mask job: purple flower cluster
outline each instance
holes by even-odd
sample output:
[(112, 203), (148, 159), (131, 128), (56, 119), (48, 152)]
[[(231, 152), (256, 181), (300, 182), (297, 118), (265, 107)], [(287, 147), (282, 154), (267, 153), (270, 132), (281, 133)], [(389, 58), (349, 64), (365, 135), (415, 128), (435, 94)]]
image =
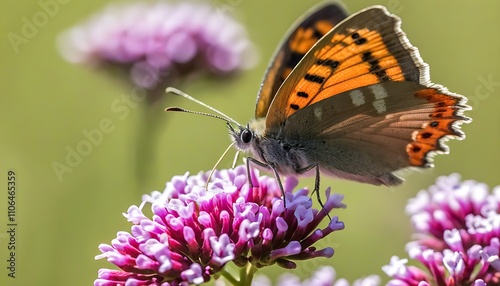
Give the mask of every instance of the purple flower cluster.
[(61, 35), (58, 42), (61, 53), (68, 62), (90, 64), (111, 64), (129, 71), (131, 79), (137, 86), (149, 89), (155, 87), (167, 78), (203, 71), (220, 75), (230, 73), (253, 65), (255, 58), (253, 48), (242, 25), (206, 2), (170, 2), (140, 2), (108, 6), (104, 11), (95, 15), (85, 23), (75, 26)]
[(392, 258), (390, 264), (382, 268), (392, 279), (387, 285), (393, 286), (406, 285), (476, 285), (500, 285), (500, 261), (499, 257), (500, 247), (500, 187), (494, 188), (491, 194), (487, 185), (471, 180), (461, 182), (459, 174), (453, 174), (449, 176), (437, 178), (436, 184), (420, 192), (407, 204), (407, 211), (411, 216), (411, 220), (416, 232), (417, 240), (409, 243), (406, 247), (410, 257), (420, 262), (428, 270), (425, 271), (414, 266), (407, 266), (408, 259)]
[[(122, 270), (101, 269), (94, 285), (114, 285), (127, 283), (131, 285), (162, 285), (166, 283), (177, 285), (181, 283), (198, 284), (207, 281), (214, 275), (222, 275), (233, 282), (238, 283), (238, 278), (227, 276), (227, 272), (222, 271), (224, 266), (231, 261), (242, 269), (249, 269), (245, 274), (250, 281), (253, 274), (258, 268), (270, 265), (277, 264), (285, 268), (295, 268), (294, 260), (303, 260), (318, 257), (332, 257), (333, 248), (317, 249), (312, 245), (334, 231), (343, 229), (345, 225), (334, 216), (326, 228), (318, 229), (320, 223), (332, 209), (346, 207), (342, 202), (343, 196), (326, 192), (327, 199), (322, 210), (313, 209), (311, 200), (305, 188), (292, 193), (297, 184), (296, 179), (288, 178), (284, 183), (286, 207), (275, 179), (260, 175), (254, 170), (250, 171), (254, 188), (249, 188), (245, 166), (239, 166), (232, 170), (216, 171), (205, 189), (208, 173), (201, 173), (195, 176), (186, 175), (173, 177), (163, 192), (157, 192), (144, 196), (141, 206), (131, 206), (125, 216), (133, 225), (130, 232), (119, 232), (110, 245), (103, 244), (98, 247), (102, 253), (95, 258), (105, 258)], [(143, 208), (146, 203), (150, 203), (153, 216), (149, 219), (143, 212)]]

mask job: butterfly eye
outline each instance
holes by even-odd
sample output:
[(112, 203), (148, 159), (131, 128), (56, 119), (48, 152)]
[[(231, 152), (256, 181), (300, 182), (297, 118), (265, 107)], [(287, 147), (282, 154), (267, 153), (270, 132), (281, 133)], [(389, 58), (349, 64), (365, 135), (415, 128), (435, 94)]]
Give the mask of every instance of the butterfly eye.
[(249, 143), (252, 139), (253, 135), (251, 131), (248, 129), (244, 129), (241, 133), (240, 137), (242, 142), (245, 143)]

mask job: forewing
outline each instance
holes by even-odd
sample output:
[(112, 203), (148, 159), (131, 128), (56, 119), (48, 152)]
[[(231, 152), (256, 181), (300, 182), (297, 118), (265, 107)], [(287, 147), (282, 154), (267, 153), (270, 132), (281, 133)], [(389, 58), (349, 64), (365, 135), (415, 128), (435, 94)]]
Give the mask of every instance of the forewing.
[(335, 1), (328, 1), (313, 8), (309, 11), (291, 27), (279, 45), (269, 64), (268, 69), (265, 75), (260, 89), (258, 93), (255, 115), (256, 118), (262, 118), (266, 116), (270, 105), (279, 88), (297, 64), (317, 41), (332, 29), (338, 23), (347, 17), (347, 13), (341, 4)]
[(283, 124), (285, 120), (300, 109), (329, 97), (334, 96), (343, 92), (382, 82), (393, 81), (410, 81), (423, 84), (428, 80), (428, 67), (420, 58), (417, 49), (411, 46), (406, 37), (400, 28), (400, 18), (389, 13), (384, 6), (373, 6), (357, 13), (343, 21), (321, 39), (305, 56), (282, 85), (270, 107), (270, 111), (266, 120), (266, 128), (272, 128)]

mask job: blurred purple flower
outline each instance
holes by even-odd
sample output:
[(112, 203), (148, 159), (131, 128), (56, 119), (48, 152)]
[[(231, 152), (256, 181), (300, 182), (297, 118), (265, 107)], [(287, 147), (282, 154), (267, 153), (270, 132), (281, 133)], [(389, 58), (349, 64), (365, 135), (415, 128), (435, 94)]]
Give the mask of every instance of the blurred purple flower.
[(410, 215), (412, 223), (416, 231), (415, 235), (418, 240), (408, 243), (407, 248), (409, 256), (423, 264), (427, 271), (422, 270), (414, 266), (407, 266), (408, 259), (392, 258), (390, 264), (382, 268), (392, 279), (388, 285), (491, 285), (500, 285), (500, 262), (499, 258), (500, 246), (500, 187), (496, 187), (491, 194), (487, 185), (472, 180), (462, 181), (457, 173), (452, 175), (438, 178), (435, 185), (419, 192), (415, 198), (410, 200), (407, 206), (407, 211)]
[[(212, 275), (229, 275), (227, 271), (221, 272), (222, 268), (230, 261), (243, 269), (247, 269), (244, 279), (251, 282), (251, 277), (258, 268), (275, 264), (288, 268), (295, 268), (294, 260), (303, 260), (318, 257), (331, 257), (334, 252), (332, 248), (317, 249), (312, 245), (334, 231), (343, 229), (345, 225), (334, 216), (328, 226), (322, 229), (317, 229), (319, 224), (332, 209), (346, 207), (342, 202), (343, 196), (326, 191), (327, 200), (324, 205), (324, 210), (314, 210), (306, 188), (292, 193), (298, 182), (294, 179), (289, 177), (285, 182), (286, 209), (281, 198), (281, 192), (274, 178), (259, 176), (257, 171), (251, 170), (253, 189), (249, 189), (245, 166), (239, 166), (232, 170), (224, 170), (215, 172), (208, 185), (208, 189), (204, 189), (209, 173), (201, 173), (195, 176), (186, 175), (173, 177), (162, 193), (156, 191), (149, 195), (145, 195), (140, 206), (131, 206), (125, 216), (132, 224), (131, 233), (120, 231), (110, 245), (103, 244), (98, 247), (102, 253), (95, 258), (106, 258), (122, 270), (101, 269), (94, 285), (113, 285), (132, 282), (136, 285), (161, 285), (166, 282), (176, 285), (180, 283), (199, 284), (209, 280)], [(150, 203), (153, 214), (151, 220), (141, 211), (146, 203)], [(239, 281), (233, 277), (231, 281)]]
[(208, 3), (194, 2), (178, 2), (172, 3), (159, 1), (155, 3), (141, 2), (111, 5), (85, 22), (74, 27), (65, 32), (59, 37), (58, 42), (61, 54), (68, 62), (91, 65), (99, 65), (126, 71), (135, 85), (147, 89), (152, 89), (161, 84), (162, 91), (170, 83), (194, 72), (206, 72), (218, 75), (225, 75), (252, 66), (255, 61), (255, 53), (244, 27), (233, 19), (226, 13), (222, 13)]
[[(347, 286), (352, 285), (344, 278), (337, 279), (335, 269), (329, 266), (323, 266), (314, 272), (311, 277), (301, 281), (300, 278), (293, 274), (289, 273), (282, 274), (274, 285), (279, 286)], [(352, 284), (354, 286), (376, 286), (380, 285), (380, 277), (371, 274), (370, 276), (355, 280)], [(258, 275), (252, 282), (252, 286), (269, 286), (273, 285), (270, 280), (270, 279), (262, 275)]]

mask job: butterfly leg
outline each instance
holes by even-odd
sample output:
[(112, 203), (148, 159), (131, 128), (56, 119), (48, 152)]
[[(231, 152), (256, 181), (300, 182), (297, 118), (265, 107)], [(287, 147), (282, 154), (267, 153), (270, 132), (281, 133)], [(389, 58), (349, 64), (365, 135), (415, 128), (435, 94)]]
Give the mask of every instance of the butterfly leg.
[(267, 169), (271, 169), (273, 172), (279, 187), (282, 193), (282, 195), (284, 203), (284, 207), (286, 208), (286, 204), (285, 193), (280, 177), (276, 169), (270, 165), (259, 161), (251, 157), (247, 157), (246, 163), (247, 171), (247, 177), (249, 184), (250, 188), (253, 188), (250, 171), (250, 162)]
[(324, 208), (324, 204), (322, 203), (319, 190), (320, 190), (320, 174), (319, 165), (317, 164), (311, 164), (311, 165), (295, 170), (299, 174), (303, 174), (313, 169), (314, 167), (316, 170), (315, 183), (313, 193), (316, 193), (317, 199), (323, 211), (325, 211), (326, 215), (331, 219), (331, 218)]

